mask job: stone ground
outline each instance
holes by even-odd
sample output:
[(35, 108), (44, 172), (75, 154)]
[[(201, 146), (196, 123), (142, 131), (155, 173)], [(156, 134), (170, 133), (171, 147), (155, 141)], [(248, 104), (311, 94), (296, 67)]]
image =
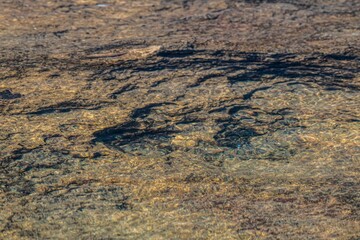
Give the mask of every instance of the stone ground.
[(0, 6), (0, 239), (344, 239), (355, 240), (360, 238), (360, 3), (356, 0), (205, 0), (81, 0), (63, 1), (1, 0)]

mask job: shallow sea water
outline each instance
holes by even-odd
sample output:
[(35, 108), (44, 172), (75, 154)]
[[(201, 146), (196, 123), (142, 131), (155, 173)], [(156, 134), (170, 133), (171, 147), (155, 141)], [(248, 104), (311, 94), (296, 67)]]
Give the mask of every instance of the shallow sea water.
[[(0, 37), (7, 44), (1, 49), (0, 68), (0, 239), (352, 239), (359, 239), (360, 232), (360, 59), (353, 36), (344, 31), (340, 37), (325, 22), (332, 20), (338, 30), (343, 22), (356, 33), (356, 15), (349, 10), (359, 7), (356, 2), (308, 1), (151, 1), (79, 1), (63, 3), (42, 2), (37, 9), (30, 1), (28, 7), (40, 12), (37, 17), (26, 15), (38, 28), (32, 35), (19, 26), (14, 24), (19, 43), (6, 30)], [(9, 11), (0, 10), (6, 16), (13, 12), (17, 3), (5, 3)], [(58, 24), (50, 35), (48, 23)], [(229, 35), (234, 27), (240, 30)]]

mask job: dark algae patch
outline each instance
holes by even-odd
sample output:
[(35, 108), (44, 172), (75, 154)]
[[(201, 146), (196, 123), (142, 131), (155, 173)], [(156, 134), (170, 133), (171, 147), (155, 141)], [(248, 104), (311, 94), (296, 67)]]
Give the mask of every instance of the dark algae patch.
[(3, 90), (5, 91), (1, 91), (0, 94), (0, 99), (7, 100), (19, 98), (21, 97), (21, 94), (17, 93), (13, 93), (9, 90)]
[(139, 1), (35, 1), (25, 0), (0, 2), (0, 239), (358, 239), (360, 235), (360, 124), (360, 72), (359, 1), (308, 0), (241, 0)]

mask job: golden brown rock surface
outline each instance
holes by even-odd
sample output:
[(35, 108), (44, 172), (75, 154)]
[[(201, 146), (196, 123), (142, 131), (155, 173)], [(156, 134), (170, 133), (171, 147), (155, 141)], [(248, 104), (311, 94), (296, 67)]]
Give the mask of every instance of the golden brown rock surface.
[(360, 2), (356, 0), (149, 0), (128, 0), (18, 1), (2, 0), (0, 7), (0, 239), (359, 239), (360, 232)]

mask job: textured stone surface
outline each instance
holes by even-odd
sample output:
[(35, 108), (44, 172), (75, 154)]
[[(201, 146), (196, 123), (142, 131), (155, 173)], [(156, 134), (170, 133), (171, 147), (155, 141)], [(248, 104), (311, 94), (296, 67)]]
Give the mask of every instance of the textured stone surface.
[(359, 239), (360, 232), (360, 5), (358, 1), (305, 0), (251, 1), (206, 0), (86, 1), (26, 1), (1, 1), (0, 9), (0, 239)]

